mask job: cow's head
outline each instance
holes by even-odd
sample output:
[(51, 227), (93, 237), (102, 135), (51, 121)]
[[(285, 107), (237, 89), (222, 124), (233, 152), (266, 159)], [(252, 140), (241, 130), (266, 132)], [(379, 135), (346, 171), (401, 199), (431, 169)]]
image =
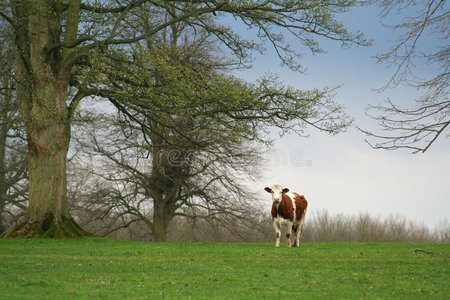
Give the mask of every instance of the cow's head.
[(271, 187), (273, 188), (266, 187), (264, 190), (272, 194), (272, 199), (275, 205), (278, 206), (282, 199), (282, 194), (285, 193), (289, 192), (289, 189), (287, 188), (283, 188), (281, 185), (277, 184), (273, 186)]

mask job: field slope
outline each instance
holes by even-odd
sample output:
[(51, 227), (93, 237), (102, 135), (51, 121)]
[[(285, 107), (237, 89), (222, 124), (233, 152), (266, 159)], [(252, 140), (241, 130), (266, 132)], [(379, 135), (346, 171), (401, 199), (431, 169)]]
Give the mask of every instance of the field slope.
[[(450, 244), (392, 244), (370, 243), (328, 243), (304, 244), (299, 248), (274, 248), (273, 244), (158, 243), (144, 243), (96, 238), (58, 240), (44, 239), (16, 240), (0, 239), (0, 299), (218, 299), (373, 299), (450, 299), (450, 277), (448, 266)], [(435, 253), (414, 252), (418, 248)]]

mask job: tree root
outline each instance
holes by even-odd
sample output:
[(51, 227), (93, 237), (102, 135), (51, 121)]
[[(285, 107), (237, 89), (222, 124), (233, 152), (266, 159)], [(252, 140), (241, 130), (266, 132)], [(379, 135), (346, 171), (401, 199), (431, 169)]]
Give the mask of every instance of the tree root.
[(47, 214), (46, 216), (40, 219), (31, 221), (32, 220), (23, 220), (1, 235), (1, 238), (78, 238), (91, 236), (93, 235), (83, 229), (70, 217), (62, 216), (60, 221), (52, 214)]

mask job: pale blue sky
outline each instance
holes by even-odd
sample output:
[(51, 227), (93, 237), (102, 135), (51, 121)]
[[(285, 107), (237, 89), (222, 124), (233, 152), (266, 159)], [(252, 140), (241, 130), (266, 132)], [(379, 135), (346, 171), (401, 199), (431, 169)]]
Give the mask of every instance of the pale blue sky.
[[(331, 137), (313, 130), (309, 131), (311, 138), (301, 138), (292, 134), (277, 141), (272, 156), (266, 156), (264, 178), (254, 184), (256, 189), (260, 189), (264, 204), (270, 207), (270, 197), (262, 189), (266, 186), (278, 183), (304, 194), (309, 201), (309, 214), (326, 208), (331, 213), (356, 214), (360, 212), (367, 212), (374, 216), (401, 215), (418, 222), (423, 222), (431, 228), (446, 217), (450, 222), (450, 147), (449, 138), (442, 137), (424, 154), (412, 154), (407, 150), (387, 151), (371, 149), (364, 141), (365, 136), (354, 128), (350, 128), (346, 133)], [(373, 90), (386, 84), (393, 73), (394, 69), (382, 64), (376, 64), (375, 55), (387, 50), (397, 35), (381, 25), (377, 10), (373, 7), (356, 8), (343, 18), (349, 29), (363, 31), (367, 38), (373, 39), (373, 46), (341, 49), (337, 43), (327, 42), (322, 44), (327, 53), (313, 56), (307, 53), (301, 62), (308, 70), (303, 74), (297, 73), (282, 67), (274, 52), (269, 49), (263, 56), (255, 54), (254, 69), (238, 73), (239, 77), (252, 81), (269, 72), (277, 74), (285, 83), (298, 88), (331, 87), (343, 85), (337, 92), (336, 101), (345, 105), (348, 113), (352, 115), (356, 125), (366, 129), (376, 129), (376, 122), (365, 116), (364, 111), (368, 104), (379, 104), (389, 98), (397, 103), (413, 105), (413, 99), (419, 94), (415, 88), (401, 87), (380, 93)], [(418, 65), (423, 75), (429, 74), (432, 70), (428, 67)], [(433, 39), (429, 38), (425, 44), (433, 48)], [(390, 23), (393, 19), (383, 21)]]

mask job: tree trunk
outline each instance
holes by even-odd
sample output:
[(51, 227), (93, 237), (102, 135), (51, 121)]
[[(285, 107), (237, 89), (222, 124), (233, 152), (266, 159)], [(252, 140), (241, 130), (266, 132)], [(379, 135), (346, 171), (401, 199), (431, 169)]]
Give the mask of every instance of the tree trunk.
[(154, 202), (153, 228), (153, 232), (152, 234), (155, 242), (166, 242), (167, 238), (168, 228), (173, 217), (173, 214), (165, 209), (164, 204), (165, 203), (158, 203)]
[(67, 108), (65, 104), (67, 85), (54, 86), (61, 82), (55, 80), (56, 84), (49, 80), (41, 85), (42, 89), (35, 86), (36, 93), (33, 91), (33, 103), (31, 107), (27, 107), (28, 103), (22, 103), (26, 127), (28, 143), (29, 179), (29, 205), (26, 215), (12, 231), (7, 232), (6, 237), (81, 237), (89, 234), (78, 226), (71, 217), (68, 210), (67, 197), (66, 160), (70, 138), (70, 129)]
[(7, 233), (6, 237), (81, 237), (88, 234), (76, 224), (71, 217), (68, 210), (67, 199), (66, 160), (70, 138), (70, 127), (66, 103), (66, 97), (67, 85), (58, 80), (50, 79), (35, 85), (33, 91), (33, 101), (31, 107), (26, 103), (22, 103), (27, 133), (28, 145), (29, 173), (29, 206), (25, 218), (11, 231)]
[(70, 139), (70, 118), (67, 104), (70, 70), (66, 65), (59, 52), (50, 53), (46, 50), (49, 44), (59, 39), (60, 34), (59, 21), (55, 11), (50, 7), (46, 1), (16, 1), (15, 16), (19, 26), (16, 30), (17, 50), (15, 69), (17, 86), (17, 97), (21, 106), (21, 113), (25, 123), (28, 145), (29, 175), (29, 206), (25, 217), (13, 228), (5, 233), (4, 237), (53, 237), (57, 238), (70, 237), (81, 237), (90, 235), (76, 224), (69, 214), (67, 200), (66, 160)]

